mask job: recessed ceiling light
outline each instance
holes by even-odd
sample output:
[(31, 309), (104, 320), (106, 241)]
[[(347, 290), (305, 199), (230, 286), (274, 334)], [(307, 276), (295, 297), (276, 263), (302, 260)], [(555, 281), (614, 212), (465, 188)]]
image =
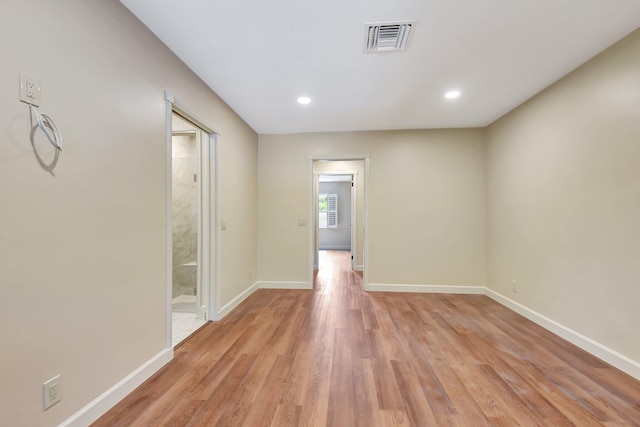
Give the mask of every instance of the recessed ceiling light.
[(297, 99), (298, 104), (299, 103), (305, 105), (310, 103), (311, 101), (310, 97), (302, 96)]
[(445, 98), (449, 99), (453, 99), (458, 98), (461, 94), (461, 92), (457, 90), (451, 90), (444, 94)]

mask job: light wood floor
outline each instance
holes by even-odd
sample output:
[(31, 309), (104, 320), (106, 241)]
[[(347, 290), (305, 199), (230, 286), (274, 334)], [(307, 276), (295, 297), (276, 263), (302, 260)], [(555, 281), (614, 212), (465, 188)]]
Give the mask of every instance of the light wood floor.
[(208, 324), (176, 350), (175, 359), (94, 424), (98, 426), (366, 426), (609, 426), (640, 425), (640, 383), (482, 295), (363, 293), (361, 276), (349, 270), (348, 253), (328, 252), (323, 255), (313, 291), (287, 290), (258, 290), (221, 322)]

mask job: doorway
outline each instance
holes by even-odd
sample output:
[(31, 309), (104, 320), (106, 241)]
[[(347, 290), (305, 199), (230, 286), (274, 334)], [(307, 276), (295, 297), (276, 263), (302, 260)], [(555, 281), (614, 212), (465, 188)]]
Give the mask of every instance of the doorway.
[[(320, 257), (320, 249), (348, 251), (352, 270), (363, 272), (363, 281), (367, 284), (368, 276), (366, 259), (368, 255), (367, 246), (367, 205), (368, 201), (367, 192), (368, 169), (369, 159), (367, 155), (342, 158), (314, 158), (310, 155), (310, 166), (312, 179), (311, 206), (310, 230), (311, 244), (309, 255), (310, 275), (310, 282), (313, 282), (314, 272), (318, 270), (323, 259), (327, 261), (328, 257)], [(346, 191), (347, 204), (350, 209), (341, 209), (345, 204), (343, 195), (342, 203), (338, 199), (337, 210), (338, 217), (342, 216), (343, 224), (347, 226), (348, 232), (346, 238), (343, 230), (342, 239), (328, 243), (321, 236), (326, 230), (321, 228), (321, 220), (324, 227), (325, 215), (321, 213), (321, 200), (320, 195), (326, 195), (328, 203), (331, 194), (338, 195), (338, 190), (321, 190), (321, 185), (325, 187), (338, 184), (324, 184), (320, 181), (344, 182), (350, 190)], [(330, 210), (327, 202), (327, 218)], [(334, 224), (336, 228), (340, 225)]]
[(325, 251), (341, 251), (349, 253), (351, 268), (354, 267), (356, 255), (356, 241), (357, 237), (353, 235), (355, 230), (354, 199), (354, 174), (318, 174), (318, 206), (317, 223), (318, 269), (322, 268), (328, 258), (321, 256)]
[(170, 322), (168, 343), (173, 348), (201, 327), (210, 319), (216, 292), (213, 292), (217, 262), (215, 257), (217, 242), (215, 230), (216, 184), (215, 175), (217, 135), (205, 129), (187, 115), (176, 109), (172, 103), (170, 114), (170, 136), (168, 162), (168, 192), (170, 196), (168, 202), (169, 235), (168, 244), (168, 287)]

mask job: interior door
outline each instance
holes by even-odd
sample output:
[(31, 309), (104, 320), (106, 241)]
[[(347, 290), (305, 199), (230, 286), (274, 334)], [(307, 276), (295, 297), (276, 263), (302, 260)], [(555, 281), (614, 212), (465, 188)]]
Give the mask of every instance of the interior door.
[(351, 209), (350, 215), (351, 239), (351, 266), (352, 270), (355, 268), (357, 260), (357, 240), (356, 207), (356, 188), (355, 183), (356, 175), (351, 175)]

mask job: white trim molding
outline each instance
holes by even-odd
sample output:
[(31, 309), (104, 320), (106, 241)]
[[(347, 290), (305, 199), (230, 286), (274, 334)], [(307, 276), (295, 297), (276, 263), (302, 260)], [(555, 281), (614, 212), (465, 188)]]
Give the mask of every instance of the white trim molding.
[(365, 291), (394, 292), (432, 293), (470, 294), (485, 294), (485, 287), (481, 285), (475, 286), (437, 285), (413, 284), (389, 284), (371, 283), (364, 286)]
[(640, 363), (629, 358), (573, 330), (533, 310), (490, 289), (485, 288), (485, 294), (490, 298), (553, 333), (579, 347), (594, 356), (604, 361), (637, 379), (640, 380)]
[(258, 283), (259, 288), (264, 289), (297, 289), (308, 290), (313, 289), (313, 285), (310, 283), (302, 282), (280, 281), (262, 281)]
[(173, 359), (173, 347), (161, 351), (153, 357), (106, 391), (85, 406), (69, 418), (57, 426), (59, 427), (84, 427), (91, 424), (112, 408), (120, 401), (169, 362)]
[(216, 318), (211, 320), (218, 321), (222, 319), (253, 293), (259, 289), (257, 281), (247, 289), (221, 308), (216, 314)]

